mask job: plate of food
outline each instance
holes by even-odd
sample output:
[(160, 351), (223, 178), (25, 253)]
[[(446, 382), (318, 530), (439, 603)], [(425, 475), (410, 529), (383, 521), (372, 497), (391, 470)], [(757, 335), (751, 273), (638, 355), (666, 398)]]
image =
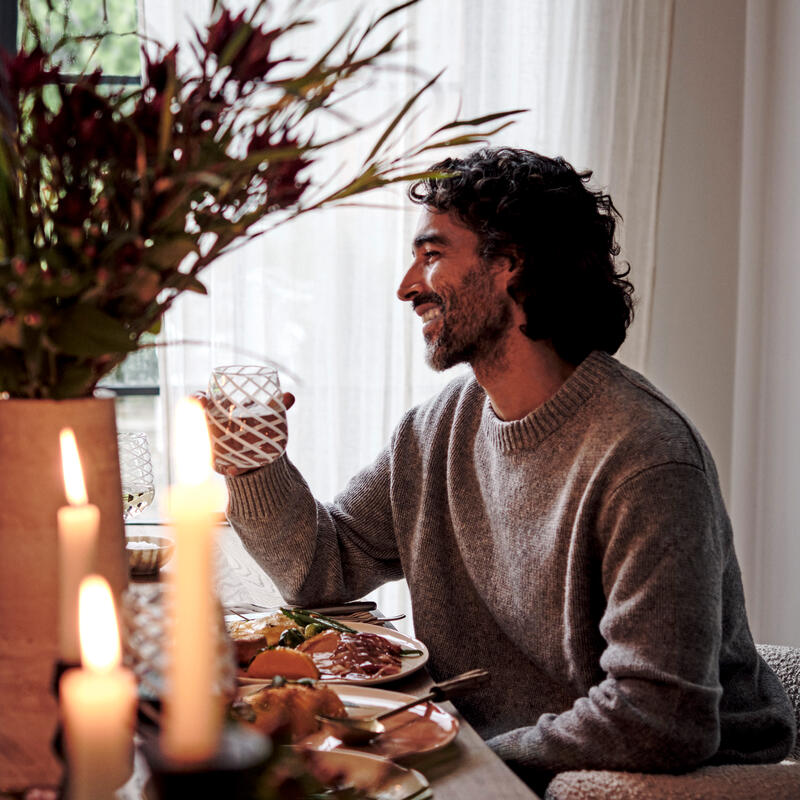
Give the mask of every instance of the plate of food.
[(329, 617), (296, 609), (283, 609), (250, 618), (228, 621), (228, 631), (233, 642), (240, 669), (238, 681), (242, 684), (256, 684), (279, 675), (288, 679), (309, 678), (322, 681), (363, 685), (381, 684), (404, 677), (422, 667), (428, 661), (428, 650), (422, 642), (397, 631), (364, 623), (344, 623)]
[[(347, 745), (350, 749), (394, 759), (431, 752), (441, 749), (454, 740), (459, 730), (458, 720), (435, 703), (429, 701), (410, 708), (386, 719), (383, 723), (387, 731), (367, 744), (356, 747)], [(413, 695), (373, 687), (338, 684), (331, 684), (330, 688), (342, 702), (346, 716), (353, 718), (369, 718), (406, 704), (414, 699)], [(344, 746), (333, 728), (323, 723), (319, 730), (302, 738), (297, 744), (319, 750), (339, 749)]]
[(400, 766), (385, 758), (348, 750), (337, 750), (333, 751), (305, 751), (303, 757), (306, 763), (316, 777), (334, 789), (353, 789), (356, 795), (371, 800), (431, 800), (433, 794), (425, 777), (418, 771)]
[(320, 721), (316, 716), (367, 718), (398, 707), (416, 698), (412, 695), (377, 688), (327, 683), (305, 679), (291, 681), (278, 677), (268, 682), (241, 686), (232, 708), (232, 717), (256, 728), (267, 736), (284, 740), (302, 748), (327, 751), (344, 748), (392, 759), (430, 752), (443, 748), (457, 737), (459, 724), (457, 719), (432, 702), (423, 703), (385, 719), (386, 732), (362, 746), (345, 745), (337, 736), (335, 727)]

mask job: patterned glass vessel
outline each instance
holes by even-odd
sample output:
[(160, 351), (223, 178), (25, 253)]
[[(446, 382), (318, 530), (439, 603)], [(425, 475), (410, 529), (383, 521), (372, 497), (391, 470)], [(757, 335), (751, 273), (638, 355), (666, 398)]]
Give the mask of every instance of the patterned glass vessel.
[[(134, 672), (138, 682), (140, 697), (152, 700), (160, 700), (168, 690), (167, 677), (171, 586), (167, 583), (154, 582), (129, 585), (122, 596), (121, 611), (121, 622), (124, 664)], [(216, 653), (216, 688), (223, 697), (231, 698), (236, 692), (236, 666), (233, 648), (225, 627), (223, 614), (221, 606), (214, 620), (217, 644)]]
[(144, 432), (123, 432), (118, 434), (118, 442), (122, 496), (123, 517), (127, 522), (150, 506), (154, 498), (154, 482), (150, 451), (147, 436)]
[(277, 369), (260, 366), (233, 366), (215, 367), (209, 382), (207, 414), (214, 450), (215, 465), (219, 468), (232, 467), (243, 469), (253, 469), (275, 460), (285, 451), (287, 439), (286, 412)]

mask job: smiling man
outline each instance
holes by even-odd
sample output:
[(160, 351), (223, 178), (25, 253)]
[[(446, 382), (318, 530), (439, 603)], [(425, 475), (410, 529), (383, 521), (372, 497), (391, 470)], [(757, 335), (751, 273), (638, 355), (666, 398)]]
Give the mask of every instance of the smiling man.
[(427, 360), (434, 369), (441, 371), (463, 362), (474, 363), (486, 361), (490, 365), (498, 365), (498, 350), (507, 335), (512, 314), (510, 298), (504, 291), (503, 265), (485, 265), (479, 256), (477, 236), (449, 215), (425, 209), (422, 214), (412, 253), (414, 262), (397, 292), (401, 300), (411, 300), (423, 323), (422, 331), (428, 345)]
[(247, 547), (291, 603), (314, 605), (358, 598), (388, 580), (408, 579), (417, 635), (429, 646), (432, 676), (439, 680), (478, 666), (493, 672), (492, 686), (457, 703), (461, 711), (497, 752), (538, 789), (557, 771), (590, 768), (661, 772), (684, 771), (706, 764), (778, 762), (790, 751), (795, 735), (792, 709), (779, 681), (758, 655), (749, 631), (731, 531), (710, 452), (685, 415), (637, 373), (613, 359), (632, 318), (631, 285), (616, 262), (616, 212), (608, 195), (588, 188), (589, 173), (579, 174), (566, 161), (504, 147), (478, 151), (464, 159), (447, 159), (431, 169), (445, 176), (419, 182), (409, 192), (423, 212), (413, 242), (413, 260), (397, 292), (421, 317), (429, 364), (439, 370), (467, 361), (473, 373), (455, 379), (434, 399), (408, 412), (375, 462), (353, 478), (332, 504), (318, 503), (286, 455), (246, 474), (229, 475), (229, 517)]

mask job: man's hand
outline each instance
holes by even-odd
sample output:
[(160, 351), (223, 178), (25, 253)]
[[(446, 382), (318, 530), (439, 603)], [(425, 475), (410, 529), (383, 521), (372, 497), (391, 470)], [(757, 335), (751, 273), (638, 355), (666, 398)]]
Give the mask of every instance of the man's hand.
[[(222, 429), (218, 420), (210, 419), (207, 411), (207, 421), (212, 450), (214, 456), (213, 463), (215, 471), (223, 475), (234, 476), (245, 474), (266, 464), (278, 457), (283, 452), (283, 448), (268, 441), (259, 443), (257, 456), (263, 456), (263, 462), (257, 466), (244, 468), (222, 464), (218, 462), (217, 456), (222, 453), (230, 452), (231, 446), (229, 439), (224, 450), (220, 445), (220, 438), (226, 433), (234, 432), (233, 427), (241, 424), (234, 418), (225, 423)], [(294, 405), (295, 399), (293, 393), (285, 392), (282, 396), (283, 408), (275, 408), (274, 413), (278, 420), (275, 426), (277, 430), (276, 437), (284, 444), (288, 436), (288, 430), (285, 412)], [(236, 441), (232, 449), (241, 449), (249, 443), (256, 444), (256, 437), (245, 431), (238, 436), (242, 443)], [(193, 396), (200, 402), (204, 409), (208, 409), (208, 397), (205, 392), (197, 392)], [(243, 423), (248, 417), (240, 418)]]

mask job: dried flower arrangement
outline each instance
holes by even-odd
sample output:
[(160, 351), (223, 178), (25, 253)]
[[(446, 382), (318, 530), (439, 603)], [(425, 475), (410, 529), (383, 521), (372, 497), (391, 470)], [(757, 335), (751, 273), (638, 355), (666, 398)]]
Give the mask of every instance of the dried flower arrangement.
[[(317, 58), (278, 55), (289, 33), (314, 21), (294, 14), (290, 19), (272, 20), (270, 8), (263, 0), (235, 16), (220, 2), (213, 3), (212, 22), (191, 42), (192, 67), (179, 70), (177, 47), (147, 59), (141, 86), (109, 92), (101, 88), (99, 71), (66, 80), (53, 56), (39, 44), (5, 59), (0, 74), (0, 394), (7, 397), (58, 398), (91, 396), (99, 380), (142, 344), (142, 336), (157, 329), (163, 316), (182, 291), (206, 292), (198, 273), (232, 247), (261, 233), (265, 216), (279, 212), (288, 218), (390, 183), (419, 176), (412, 159), (430, 148), (478, 142), (508, 124), (506, 112), (448, 123), (399, 157), (386, 151), (390, 134), (434, 81), (424, 84), (376, 136), (376, 144), (351, 181), (315, 194), (310, 168), (332, 143), (309, 133), (309, 121), (335, 111), (347, 88), (382, 63), (396, 45), (398, 33), (381, 34), (394, 14), (417, 0), (393, 7), (358, 31), (352, 21)], [(494, 130), (479, 129), (502, 119)]]

